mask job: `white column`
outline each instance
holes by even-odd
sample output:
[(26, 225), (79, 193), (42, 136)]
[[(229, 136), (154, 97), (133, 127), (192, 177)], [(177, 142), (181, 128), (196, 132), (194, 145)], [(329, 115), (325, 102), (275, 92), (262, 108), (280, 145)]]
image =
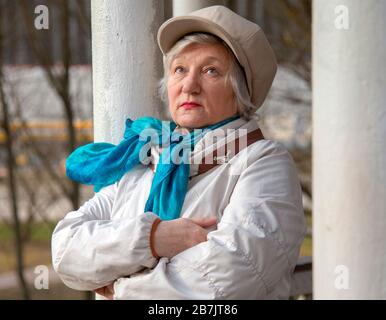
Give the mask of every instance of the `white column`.
[[(314, 258), (313, 271), (314, 299), (386, 299), (386, 62), (386, 1), (372, 0), (313, 0), (313, 192), (314, 196), (313, 221), (313, 238)], [(348, 17), (348, 29), (344, 29)]]
[(125, 119), (129, 117), (133, 119), (143, 116), (161, 117), (164, 108), (157, 94), (157, 81), (162, 77), (162, 57), (156, 41), (156, 33), (164, 18), (164, 12), (163, 1), (153, 0), (145, 0), (141, 1), (133, 0), (92, 0), (91, 4), (92, 30), (93, 95), (94, 101), (94, 140), (116, 143), (122, 139)]
[(224, 1), (218, 0), (173, 0), (173, 16), (178, 16), (187, 14), (193, 11), (198, 10), (205, 7), (216, 5), (224, 5)]

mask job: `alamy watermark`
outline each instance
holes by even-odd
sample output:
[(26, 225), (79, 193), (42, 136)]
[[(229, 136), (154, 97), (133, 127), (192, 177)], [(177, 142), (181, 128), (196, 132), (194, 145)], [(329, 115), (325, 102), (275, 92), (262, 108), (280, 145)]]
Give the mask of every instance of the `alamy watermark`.
[(48, 30), (49, 28), (49, 10), (47, 6), (45, 5), (40, 5), (36, 6), (34, 11), (37, 15), (34, 20), (34, 25), (37, 30)]
[(37, 265), (34, 270), (34, 274), (36, 274), (34, 281), (34, 285), (35, 289), (40, 290), (44, 289), (47, 290), (49, 289), (49, 268), (45, 265)]
[(347, 266), (343, 265), (337, 265), (334, 270), (335, 278), (334, 285), (337, 290), (348, 290), (349, 288), (349, 284), (350, 278), (349, 269)]
[[(247, 165), (248, 156), (246, 148), (248, 144), (247, 135), (247, 129), (225, 129), (219, 128), (209, 132), (204, 129), (195, 129), (189, 134), (182, 135), (174, 132), (170, 134), (169, 121), (162, 121), (162, 130), (161, 137), (156, 129), (149, 128), (141, 131), (139, 135), (139, 140), (145, 142), (139, 153), (139, 159), (142, 164), (149, 165), (152, 161), (151, 153), (154, 146), (159, 146), (160, 150), (160, 157), (157, 164), (183, 164), (197, 165), (208, 164), (229, 164), (229, 175), (240, 175)], [(193, 147), (205, 135), (204, 144), (195, 149)], [(237, 161), (230, 161), (238, 153)]]
[(349, 15), (349, 10), (347, 6), (343, 5), (339, 5), (335, 7), (334, 11), (336, 15), (334, 23), (336, 29), (341, 30), (348, 30), (350, 26)]

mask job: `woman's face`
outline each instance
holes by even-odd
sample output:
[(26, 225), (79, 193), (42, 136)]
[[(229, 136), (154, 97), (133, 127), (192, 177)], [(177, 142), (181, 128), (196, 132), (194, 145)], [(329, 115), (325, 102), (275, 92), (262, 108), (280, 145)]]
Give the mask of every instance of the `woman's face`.
[(170, 113), (174, 121), (179, 125), (186, 128), (198, 128), (210, 125), (237, 114), (237, 108), (234, 102), (234, 93), (229, 81), (225, 81), (231, 63), (229, 55), (225, 47), (220, 44), (191, 44), (182, 50), (172, 62), (169, 72), (167, 87)]

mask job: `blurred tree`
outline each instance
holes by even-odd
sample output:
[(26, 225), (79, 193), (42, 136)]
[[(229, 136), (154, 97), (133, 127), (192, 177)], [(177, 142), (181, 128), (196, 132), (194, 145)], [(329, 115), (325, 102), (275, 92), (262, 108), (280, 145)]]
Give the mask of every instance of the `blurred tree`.
[[(49, 3), (50, 12), (56, 12), (59, 23), (56, 22), (59, 28), (54, 36), (60, 39), (60, 59), (54, 61), (51, 49), (45, 46), (43, 39), (44, 33), (33, 28), (33, 19), (31, 2), (26, 0), (19, 0), (18, 2), (23, 18), (26, 39), (36, 61), (44, 70), (47, 79), (53, 89), (61, 99), (67, 127), (67, 146), (68, 154), (72, 152), (78, 145), (76, 136), (74, 107), (72, 101), (70, 91), (70, 68), (73, 56), (72, 46), (75, 34), (71, 34), (71, 26), (75, 23), (81, 26), (91, 36), (90, 28), (91, 26), (90, 20), (85, 11), (85, 5), (90, 5), (89, 1), (50, 0)], [(57, 167), (53, 168), (48, 159), (35, 145), (35, 149), (39, 157), (45, 164), (51, 175), (60, 187), (64, 195), (70, 199), (74, 210), (79, 209), (80, 199), (80, 185), (76, 182), (62, 179), (60, 172), (57, 172)], [(85, 299), (91, 299), (94, 295), (90, 292), (86, 292)], [(53, 64), (61, 68), (56, 67), (54, 73)]]
[(288, 68), (304, 80), (311, 87), (311, 26), (312, 0), (282, 0), (278, 1), (264, 1), (264, 7), (265, 13), (264, 28), (273, 47), (279, 64)]
[[(45, 222), (45, 212), (49, 205), (64, 198), (70, 200), (72, 208), (78, 209), (80, 201), (80, 188), (79, 184), (66, 179), (63, 171), (58, 170), (58, 157), (69, 154), (77, 147), (80, 141), (76, 136), (75, 121), (74, 100), (70, 93), (71, 79), (71, 66), (75, 63), (90, 63), (91, 58), (90, 5), (90, 0), (48, 0), (44, 1), (26, 0), (11, 1), (0, 0), (2, 14), (0, 24), (4, 29), (2, 42), (3, 54), (2, 64), (24, 64), (29, 63), (40, 67), (52, 89), (60, 100), (66, 125), (63, 136), (68, 138), (64, 142), (52, 141), (48, 143), (35, 138), (31, 129), (29, 121), (25, 114), (30, 106), (27, 100), (22, 101), (12, 81), (6, 82), (6, 78), (2, 76), (1, 89), (1, 99), (3, 111), (2, 133), (4, 144), (8, 151), (8, 161), (7, 173), (12, 189), (9, 194), (13, 206), (15, 239), (18, 246), (16, 252), (18, 263), (18, 271), (20, 275), (24, 298), (28, 298), (25, 281), (23, 277), (23, 242), (28, 241), (30, 226), (36, 214)], [(39, 30), (35, 28), (34, 23), (35, 14), (34, 9), (39, 4), (44, 4), (49, 8), (50, 18), (50, 26), (48, 30)], [(18, 215), (18, 204), (22, 201), (27, 203), (28, 219), (25, 224), (27, 228), (21, 228)], [(26, 153), (28, 159), (34, 159), (33, 163), (29, 163), (28, 176), (16, 166), (17, 159), (25, 159)], [(23, 191), (22, 200), (17, 197), (17, 190)], [(6, 102), (7, 98), (12, 100), (12, 109)], [(90, 298), (94, 295), (87, 291), (86, 298)], [(44, 187), (44, 199), (40, 196)], [(34, 92), (35, 97), (40, 92)], [(63, 152), (63, 145), (67, 151)], [(47, 174), (50, 179), (45, 179)]]
[[(264, 0), (264, 18), (262, 26), (275, 52), (279, 65), (290, 71), (305, 84), (309, 93), (311, 90), (311, 36), (312, 0), (284, 0), (274, 1)], [(302, 190), (307, 197), (312, 200), (311, 176), (312, 154), (311, 150), (312, 146), (310, 142), (307, 148), (294, 148), (291, 152), (297, 166), (301, 182)], [(293, 105), (303, 105), (311, 108), (311, 102), (310, 95), (285, 88), (276, 88), (272, 91), (272, 95), (277, 100), (283, 103), (289, 102)]]
[[(11, 204), (13, 220), (14, 238), (16, 257), (16, 263), (17, 273), (22, 293), (24, 299), (29, 299), (30, 297), (26, 281), (24, 277), (23, 242), (22, 243), (18, 206), (18, 201), (15, 175), (16, 167), (11, 128), (10, 127), (9, 110), (4, 91), (3, 62), (3, 52), (5, 52), (5, 48), (4, 43), (5, 33), (0, 22), (0, 101), (2, 114), (1, 125), (5, 135), (5, 147), (7, 156), (8, 188), (9, 197)], [(3, 20), (5, 1), (0, 1), (0, 21)]]
[[(60, 72), (54, 72), (53, 67), (54, 63), (51, 51), (46, 47), (42, 41), (40, 33), (45, 31), (38, 30), (33, 27), (34, 24), (32, 12), (34, 12), (30, 1), (22, 0), (17, 1), (22, 14), (26, 39), (31, 49), (35, 59), (44, 70), (47, 79), (53, 89), (61, 99), (67, 126), (67, 132), (69, 139), (67, 145), (68, 153), (71, 153), (77, 146), (76, 135), (74, 123), (75, 120), (74, 111), (69, 90), (70, 86), (70, 72), (71, 58), (70, 17), (69, 1), (63, 0), (55, 1), (51, 1), (50, 8), (57, 6), (56, 10), (60, 12), (61, 29), (57, 35), (61, 40), (61, 55), (60, 68), (55, 68)], [(40, 155), (52, 177), (60, 186), (63, 192), (71, 201), (73, 208), (78, 208), (80, 195), (78, 183), (70, 181), (70, 189), (63, 181), (60, 177), (59, 173), (52, 169), (48, 159), (46, 159), (44, 155)]]

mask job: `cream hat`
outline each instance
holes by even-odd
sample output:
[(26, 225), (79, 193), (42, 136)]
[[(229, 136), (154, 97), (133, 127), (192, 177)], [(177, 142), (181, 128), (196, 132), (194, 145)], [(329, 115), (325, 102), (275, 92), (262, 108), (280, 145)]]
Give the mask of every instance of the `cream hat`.
[(234, 53), (240, 64), (244, 69), (251, 101), (258, 108), (261, 106), (265, 99), (271, 86), (277, 70), (277, 63), (274, 53), (261, 28), (256, 24), (238, 15), (229, 9), (223, 6), (211, 6), (190, 13), (184, 16), (173, 17), (162, 24), (158, 31), (158, 43), (161, 50), (164, 55), (171, 49), (178, 40), (188, 33), (199, 32), (210, 33), (224, 40)]

